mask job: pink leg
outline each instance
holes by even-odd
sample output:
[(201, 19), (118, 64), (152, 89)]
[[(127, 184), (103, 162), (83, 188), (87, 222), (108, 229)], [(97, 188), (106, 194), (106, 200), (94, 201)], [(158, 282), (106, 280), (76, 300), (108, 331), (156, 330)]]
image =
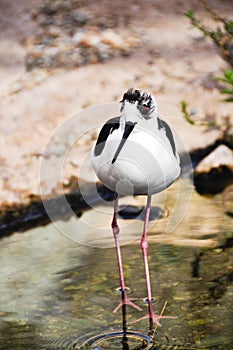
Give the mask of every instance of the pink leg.
[(139, 321), (143, 319), (149, 318), (149, 325), (151, 331), (154, 327), (154, 323), (159, 326), (161, 326), (160, 322), (158, 321), (162, 318), (175, 318), (177, 317), (169, 316), (162, 316), (154, 313), (153, 311), (152, 304), (153, 300), (151, 292), (151, 288), (149, 271), (148, 258), (148, 245), (147, 234), (149, 218), (150, 211), (151, 205), (151, 195), (148, 195), (147, 202), (145, 218), (144, 223), (144, 227), (142, 236), (141, 241), (141, 247), (143, 255), (145, 272), (146, 276), (146, 283), (148, 299), (148, 314), (145, 316), (133, 322), (133, 323)]
[(127, 297), (124, 279), (123, 267), (122, 262), (120, 246), (119, 241), (119, 232), (120, 234), (119, 228), (117, 222), (118, 202), (118, 196), (116, 193), (116, 196), (114, 206), (114, 213), (112, 223), (112, 228), (115, 241), (116, 250), (117, 256), (119, 273), (120, 277), (121, 290), (122, 296), (122, 300), (120, 304), (114, 309), (114, 313), (118, 311), (120, 307), (127, 304), (141, 311), (142, 309), (136, 305), (131, 300)]
[(147, 202), (145, 218), (144, 223), (144, 227), (142, 236), (141, 241), (141, 247), (143, 255), (145, 272), (146, 276), (146, 282), (148, 298), (148, 303), (149, 319), (150, 329), (153, 329), (153, 318), (152, 299), (151, 288), (149, 271), (148, 258), (148, 245), (147, 234), (149, 218), (150, 211), (151, 205), (151, 197), (152, 196), (148, 195)]

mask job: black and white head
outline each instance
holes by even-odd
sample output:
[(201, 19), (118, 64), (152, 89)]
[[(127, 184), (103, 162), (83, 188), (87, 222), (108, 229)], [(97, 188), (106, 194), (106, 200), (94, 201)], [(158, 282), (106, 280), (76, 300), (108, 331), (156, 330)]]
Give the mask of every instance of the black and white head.
[(157, 105), (154, 99), (148, 92), (139, 90), (135, 90), (131, 88), (123, 95), (123, 99), (120, 101), (122, 105), (121, 106), (121, 112), (120, 123), (123, 130), (122, 138), (118, 148), (113, 158), (112, 163), (115, 162), (119, 154), (127, 139), (134, 129), (137, 124), (143, 121), (149, 120), (152, 118), (157, 116)]
[(122, 116), (125, 120), (126, 121), (137, 121), (137, 118), (146, 120), (152, 118), (152, 117), (157, 115), (157, 104), (154, 99), (153, 96), (146, 91), (142, 91), (137, 89), (130, 88), (127, 92), (124, 93), (123, 98), (120, 102), (122, 103), (121, 110)]

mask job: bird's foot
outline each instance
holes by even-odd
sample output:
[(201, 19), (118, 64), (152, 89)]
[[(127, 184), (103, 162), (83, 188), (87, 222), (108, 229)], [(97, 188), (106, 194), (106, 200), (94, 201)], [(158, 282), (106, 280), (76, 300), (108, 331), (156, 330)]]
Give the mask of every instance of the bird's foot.
[(113, 311), (113, 313), (116, 313), (123, 305), (127, 305), (131, 306), (139, 311), (142, 311), (142, 309), (131, 301), (134, 300), (139, 300), (136, 298), (128, 298), (126, 295), (121, 302), (119, 304)]
[(163, 316), (160, 314), (155, 314), (154, 311), (152, 315), (148, 314), (130, 323), (132, 323), (132, 324), (140, 321), (146, 319), (150, 319), (148, 320), (152, 319), (154, 325), (162, 327), (160, 326), (162, 326), (160, 322), (159, 323), (160, 319), (175, 319), (178, 317), (174, 316)]

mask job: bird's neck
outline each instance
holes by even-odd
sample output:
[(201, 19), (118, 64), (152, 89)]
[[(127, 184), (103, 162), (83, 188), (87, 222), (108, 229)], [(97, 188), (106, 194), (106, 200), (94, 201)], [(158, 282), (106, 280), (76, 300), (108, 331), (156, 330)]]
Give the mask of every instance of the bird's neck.
[(123, 111), (122, 115), (121, 113), (120, 122), (121, 128), (124, 129), (126, 123), (128, 122), (135, 123), (142, 127), (144, 127), (148, 129), (151, 128), (153, 129), (154, 126), (158, 126), (158, 120), (157, 113), (155, 112), (152, 113), (149, 118), (146, 119), (139, 114), (141, 113), (136, 113), (132, 111), (127, 112), (127, 113)]

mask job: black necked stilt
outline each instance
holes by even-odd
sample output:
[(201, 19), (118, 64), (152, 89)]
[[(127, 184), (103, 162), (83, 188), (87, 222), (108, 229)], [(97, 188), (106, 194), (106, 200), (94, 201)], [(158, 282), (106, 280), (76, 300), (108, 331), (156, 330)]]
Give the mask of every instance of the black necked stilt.
[(147, 91), (135, 90), (131, 88), (123, 96), (121, 103), (121, 115), (107, 121), (102, 128), (100, 132), (92, 154), (92, 165), (100, 181), (108, 188), (116, 193), (115, 198), (114, 211), (112, 223), (112, 227), (116, 248), (120, 278), (122, 297), (122, 301), (114, 311), (116, 311), (123, 305), (127, 304), (139, 309), (141, 309), (136, 305), (127, 297), (119, 242), (119, 228), (117, 223), (118, 201), (118, 195), (147, 195), (147, 201), (143, 231), (141, 241), (141, 247), (143, 255), (147, 286), (149, 314), (148, 315), (151, 329), (154, 323), (159, 324), (158, 315), (154, 314), (152, 307), (152, 299), (148, 262), (148, 248), (147, 233), (150, 209), (151, 205), (151, 196), (169, 187), (179, 176), (181, 171), (179, 158), (176, 148), (172, 132), (167, 123), (158, 116), (157, 109), (157, 105), (154, 99)]

